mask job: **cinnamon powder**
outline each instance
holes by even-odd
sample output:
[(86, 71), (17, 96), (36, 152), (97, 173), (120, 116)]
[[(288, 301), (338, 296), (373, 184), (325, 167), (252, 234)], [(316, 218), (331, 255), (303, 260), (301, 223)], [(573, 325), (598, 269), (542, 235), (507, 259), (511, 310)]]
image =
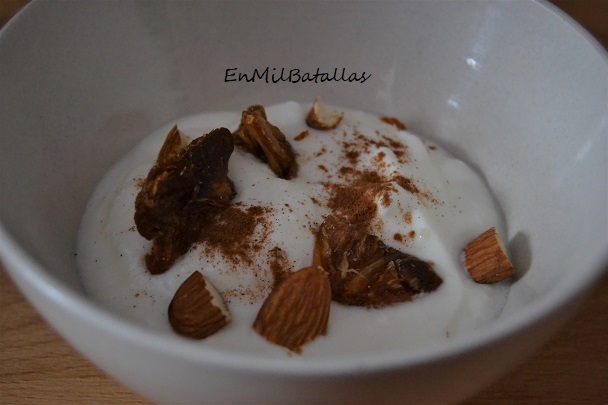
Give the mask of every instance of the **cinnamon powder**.
[[(216, 252), (220, 253), (226, 261), (237, 264), (242, 261), (249, 265), (253, 263), (254, 255), (264, 249), (264, 242), (270, 230), (270, 224), (267, 215), (272, 209), (259, 206), (242, 207), (238, 203), (223, 210), (204, 225), (201, 233), (200, 242), (204, 243), (204, 254), (211, 255)], [(260, 235), (255, 231), (260, 229)]]

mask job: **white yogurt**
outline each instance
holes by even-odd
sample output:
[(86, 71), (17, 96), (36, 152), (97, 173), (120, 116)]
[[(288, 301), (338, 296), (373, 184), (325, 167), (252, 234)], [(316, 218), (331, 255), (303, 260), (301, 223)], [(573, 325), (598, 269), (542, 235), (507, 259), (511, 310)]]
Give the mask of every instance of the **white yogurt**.
[[(86, 292), (103, 306), (137, 323), (172, 333), (167, 317), (168, 305), (180, 284), (194, 271), (202, 272), (225, 297), (233, 319), (226, 328), (199, 344), (222, 350), (268, 356), (286, 356), (288, 350), (268, 343), (253, 331), (252, 326), (256, 315), (273, 282), (273, 276), (268, 264), (271, 248), (280, 247), (286, 254), (292, 271), (311, 264), (315, 230), (329, 212), (325, 182), (344, 184), (349, 180), (349, 170), (374, 171), (389, 179), (397, 174), (411, 180), (419, 191), (415, 194), (397, 185), (388, 197), (378, 201), (378, 214), (372, 223), (373, 233), (388, 245), (433, 263), (443, 283), (437, 290), (408, 302), (381, 309), (365, 309), (332, 303), (327, 336), (318, 338), (303, 348), (303, 356), (313, 358), (365, 352), (400, 350), (407, 347), (435, 342), (478, 327), (496, 317), (505, 303), (508, 292), (507, 282), (491, 286), (475, 284), (460, 264), (460, 252), (469, 241), (493, 225), (501, 229), (499, 211), (482, 179), (462, 162), (451, 157), (439, 147), (384, 122), (378, 116), (347, 109), (340, 125), (332, 131), (319, 131), (306, 127), (305, 118), (310, 106), (288, 102), (266, 108), (268, 120), (282, 130), (294, 149), (299, 167), (298, 177), (290, 180), (278, 179), (265, 163), (236, 148), (230, 159), (228, 176), (233, 180), (237, 194), (233, 202), (245, 206), (262, 206), (267, 208), (270, 226), (256, 228), (265, 248), (254, 256), (251, 265), (224, 260), (221, 254), (208, 254), (200, 244), (181, 258), (165, 274), (150, 276), (142, 260), (152, 244), (137, 233), (134, 222), (134, 201), (139, 189), (137, 182), (147, 175), (169, 130), (175, 124), (187, 137), (194, 138), (222, 126), (234, 131), (240, 123), (241, 112), (206, 113), (177, 120), (158, 130), (145, 139), (110, 170), (95, 190), (82, 221), (77, 248), (77, 258)], [(302, 131), (308, 131), (308, 136), (294, 140)]]

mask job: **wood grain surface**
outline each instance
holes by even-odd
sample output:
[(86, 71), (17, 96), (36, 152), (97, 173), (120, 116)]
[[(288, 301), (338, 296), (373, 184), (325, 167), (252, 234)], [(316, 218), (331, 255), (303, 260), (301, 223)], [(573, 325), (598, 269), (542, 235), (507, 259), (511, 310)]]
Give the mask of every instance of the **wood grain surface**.
[[(20, 294), (0, 264), (0, 404), (113, 404), (118, 405), (150, 404), (148, 402), (111, 379), (76, 352), (46, 324)], [(608, 275), (602, 279), (577, 316), (571, 321), (552, 339), (522, 365), (466, 403), (467, 405), (498, 404), (608, 404)], [(608, 0), (555, 0), (555, 4), (576, 19), (608, 49)], [(0, 26), (4, 25), (27, 1), (18, 0), (0, 0)]]

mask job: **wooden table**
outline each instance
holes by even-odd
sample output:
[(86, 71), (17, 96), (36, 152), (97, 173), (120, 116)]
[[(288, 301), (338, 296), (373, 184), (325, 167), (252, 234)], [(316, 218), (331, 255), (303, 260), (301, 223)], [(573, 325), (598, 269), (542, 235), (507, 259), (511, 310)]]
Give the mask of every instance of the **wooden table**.
[[(0, 404), (143, 404), (150, 404), (111, 379), (76, 352), (47, 325), (24, 299), (0, 266)], [(608, 404), (608, 274), (598, 285), (595, 293), (591, 295), (577, 317), (567, 324), (558, 334), (522, 365), (508, 375), (467, 402), (468, 405), (493, 404)], [(603, 0), (553, 1), (582, 24), (608, 49), (608, 0)], [(0, 0), (0, 27), (27, 2), (22, 0)]]

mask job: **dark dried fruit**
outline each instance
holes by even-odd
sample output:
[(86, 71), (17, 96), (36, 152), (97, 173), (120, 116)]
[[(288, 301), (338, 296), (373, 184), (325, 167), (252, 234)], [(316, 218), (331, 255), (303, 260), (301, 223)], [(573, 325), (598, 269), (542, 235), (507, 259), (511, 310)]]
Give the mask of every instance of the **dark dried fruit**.
[(243, 111), (240, 125), (237, 130), (233, 133), (235, 144), (267, 163), (273, 172), (279, 177), (284, 179), (288, 179), (296, 177), (298, 168), (294, 152), (291, 146), (280, 129), (268, 122), (264, 107), (260, 105), (254, 105)]
[(328, 272), (333, 300), (346, 305), (373, 307), (382, 307), (400, 302), (409, 301), (417, 294), (434, 291), (441, 285), (442, 281), (432, 268), (429, 263), (385, 245), (381, 240), (354, 227), (336, 216), (329, 216), (320, 226), (314, 248), (313, 264), (319, 266)]
[(168, 315), (169, 321), (173, 329), (181, 335), (196, 339), (202, 339), (216, 333), (230, 322), (231, 318), (227, 308), (223, 300), (212, 284), (199, 272), (195, 272), (178, 288), (168, 308)]
[(175, 127), (167, 137), (156, 162), (150, 171), (135, 202), (135, 222), (139, 233), (145, 238), (153, 241), (152, 251), (145, 258), (147, 269), (153, 274), (163, 273), (197, 240), (201, 228), (208, 218), (227, 206), (235, 195), (234, 185), (228, 177), (228, 162), (234, 148), (232, 136), (227, 128), (219, 128), (196, 139), (184, 147), (177, 141), (179, 134)]

